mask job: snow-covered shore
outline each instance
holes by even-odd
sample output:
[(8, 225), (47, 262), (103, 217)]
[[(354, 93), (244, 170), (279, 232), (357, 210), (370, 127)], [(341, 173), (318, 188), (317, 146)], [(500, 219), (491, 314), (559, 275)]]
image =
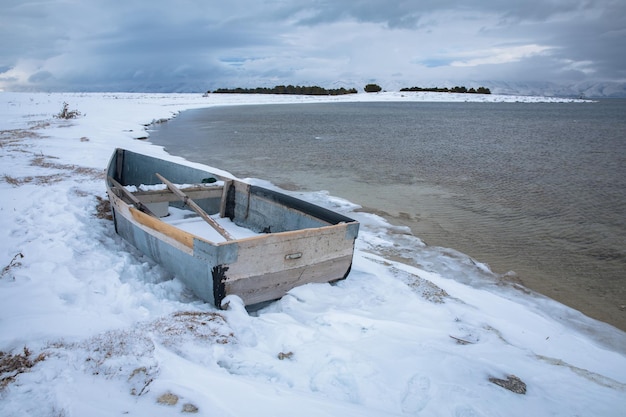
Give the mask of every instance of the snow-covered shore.
[[(162, 416), (185, 412), (211, 416), (378, 416), (411, 415), (438, 416), (621, 416), (626, 408), (626, 334), (612, 327), (595, 321), (556, 302), (509, 285), (498, 285), (486, 266), (451, 250), (433, 251), (403, 228), (391, 226), (375, 215), (360, 212), (354, 204), (323, 192), (297, 195), (351, 216), (362, 222), (353, 269), (347, 279), (335, 285), (307, 285), (251, 315), (233, 299), (228, 311), (218, 311), (194, 298), (181, 283), (119, 238), (106, 216), (103, 169), (116, 146), (181, 162), (145, 140), (147, 125), (187, 109), (223, 105), (333, 101), (423, 100), (428, 101), (564, 101), (555, 98), (437, 94), (388, 93), (333, 97), (155, 94), (90, 94), (0, 93), (0, 226), (3, 231), (0, 252), (0, 416)], [(392, 260), (387, 255), (399, 235), (407, 245), (425, 248), (422, 266), (412, 266)], [(491, 382), (514, 375), (526, 384), (526, 394), (514, 393)], [(65, 101), (82, 116), (71, 120), (55, 119)]]

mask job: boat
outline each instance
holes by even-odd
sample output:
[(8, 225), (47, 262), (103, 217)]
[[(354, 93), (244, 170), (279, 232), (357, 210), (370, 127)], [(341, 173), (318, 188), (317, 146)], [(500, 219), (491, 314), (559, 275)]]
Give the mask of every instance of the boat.
[(248, 306), (278, 299), (295, 287), (310, 283), (331, 283), (346, 278), (351, 268), (359, 223), (344, 215), (283, 193), (212, 172), (203, 165), (178, 163), (119, 148), (114, 151), (106, 170), (106, 189), (110, 201), (116, 233), (181, 280), (197, 297), (222, 309), (225, 296), (236, 295)]

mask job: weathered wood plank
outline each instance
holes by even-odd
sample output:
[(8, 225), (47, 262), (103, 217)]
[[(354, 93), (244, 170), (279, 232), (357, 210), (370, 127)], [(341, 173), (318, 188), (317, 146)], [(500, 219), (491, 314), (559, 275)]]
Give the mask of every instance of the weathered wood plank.
[(148, 215), (138, 210), (132, 208), (128, 208), (134, 220), (143, 225), (161, 233), (173, 239), (190, 248), (193, 248), (194, 235), (184, 231), (172, 225), (166, 223), (157, 218)]
[(346, 226), (329, 226), (324, 228), (298, 230), (273, 234), (266, 234), (238, 240), (239, 258), (244, 259), (255, 259), (255, 262), (244, 262), (232, 265), (229, 274), (229, 278), (243, 277), (285, 268), (294, 268), (313, 264), (347, 254), (353, 254), (353, 241), (345, 239), (346, 231)]
[[(146, 204), (151, 203), (167, 202), (178, 201), (180, 198), (167, 188), (166, 190), (162, 190), (140, 191), (133, 193), (140, 201)], [(223, 187), (221, 186), (205, 187), (200, 186), (194, 187), (181, 188), (180, 190), (190, 198), (196, 200), (211, 198), (221, 198), (223, 191)]]
[(226, 180), (225, 179), (224, 184), (222, 191), (220, 205), (220, 209), (219, 213), (222, 218), (226, 216), (226, 211), (228, 196), (229, 191), (233, 182), (232, 180)]
[(324, 283), (329, 282), (329, 277), (335, 277), (334, 281), (342, 279), (350, 268), (352, 260), (352, 254), (348, 254), (342, 257), (332, 259), (312, 265), (291, 269), (282, 270), (250, 278), (231, 281), (228, 277), (230, 270), (225, 272), (226, 279), (223, 283), (226, 294), (235, 294), (242, 298), (245, 305), (250, 305), (269, 300), (282, 298), (289, 291), (298, 286), (310, 283)]
[(184, 193), (179, 189), (172, 183), (159, 174), (158, 173), (154, 174), (175, 194), (188, 206), (194, 210), (201, 217), (209, 224), (215, 229), (227, 240), (234, 240), (234, 238), (220, 225), (213, 219), (199, 206), (191, 199)]
[(138, 209), (147, 214), (154, 217), (158, 217), (153, 213), (151, 212), (147, 206), (146, 206), (129, 191), (112, 177), (109, 175), (108, 179), (114, 186), (116, 190), (120, 192), (130, 200)]

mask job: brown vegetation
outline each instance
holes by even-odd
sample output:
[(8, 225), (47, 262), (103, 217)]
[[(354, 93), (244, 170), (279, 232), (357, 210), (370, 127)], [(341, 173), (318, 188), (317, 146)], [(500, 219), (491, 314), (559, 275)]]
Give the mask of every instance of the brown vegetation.
[(53, 116), (60, 119), (73, 119), (78, 117), (82, 114), (77, 110), (69, 110), (69, 104), (65, 102), (64, 101), (62, 109), (57, 115)]
[(37, 364), (45, 359), (45, 354), (41, 353), (36, 358), (32, 359), (32, 352), (27, 347), (23, 347), (23, 352), (16, 354), (7, 353), (0, 351), (0, 390), (4, 389), (9, 384), (15, 380), (19, 374), (24, 373)]
[(96, 217), (100, 219), (113, 220), (111, 207), (108, 199), (103, 198), (99, 196), (95, 196), (98, 202), (96, 206)]

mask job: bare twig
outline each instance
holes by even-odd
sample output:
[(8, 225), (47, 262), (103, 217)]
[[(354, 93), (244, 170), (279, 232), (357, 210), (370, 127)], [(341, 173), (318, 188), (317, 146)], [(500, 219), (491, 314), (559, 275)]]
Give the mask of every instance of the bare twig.
[(17, 260), (20, 259), (24, 258), (24, 255), (20, 252), (14, 256), (10, 263), (2, 269), (2, 273), (0, 274), (0, 278), (4, 276), (12, 268), (21, 266), (21, 262)]

